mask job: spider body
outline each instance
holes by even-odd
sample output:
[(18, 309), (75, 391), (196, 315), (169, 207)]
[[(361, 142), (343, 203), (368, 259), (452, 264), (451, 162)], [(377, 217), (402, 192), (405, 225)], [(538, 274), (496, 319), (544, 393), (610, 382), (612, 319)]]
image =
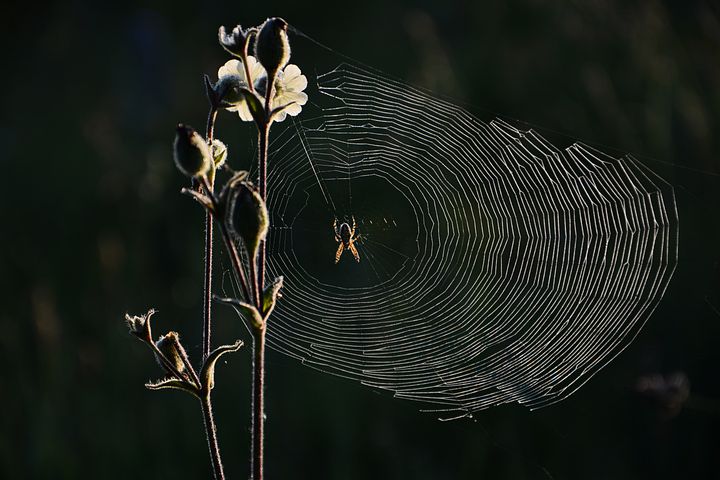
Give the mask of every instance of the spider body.
[(339, 243), (335, 258), (335, 263), (338, 263), (344, 251), (346, 250), (350, 251), (357, 262), (360, 261), (359, 253), (354, 243), (358, 238), (356, 234), (356, 223), (354, 217), (352, 217), (352, 227), (346, 222), (341, 223), (339, 227), (337, 218), (334, 220), (333, 227), (335, 235), (335, 240)]

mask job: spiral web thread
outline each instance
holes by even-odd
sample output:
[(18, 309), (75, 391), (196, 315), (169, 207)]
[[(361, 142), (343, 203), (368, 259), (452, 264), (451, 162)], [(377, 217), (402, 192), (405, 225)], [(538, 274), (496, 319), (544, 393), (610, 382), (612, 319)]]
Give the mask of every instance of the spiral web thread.
[[(397, 397), (422, 402), (431, 410), (453, 418), (504, 403), (516, 402), (534, 409), (555, 403), (570, 395), (631, 343), (662, 297), (677, 263), (677, 217), (673, 187), (631, 157), (613, 158), (581, 143), (559, 150), (535, 132), (519, 130), (500, 120), (484, 123), (458, 107), (368, 69), (344, 63), (317, 78), (316, 95), (327, 102), (316, 115), (278, 130), (271, 146), (268, 203), (274, 218), (268, 240), (268, 274), (285, 276), (283, 296), (268, 326), (268, 345), (316, 369), (360, 381), (367, 386), (391, 392)], [(298, 214), (314, 200), (327, 207), (319, 216), (338, 215), (338, 193), (328, 186), (337, 179), (346, 179), (350, 204), (362, 204), (351, 185), (359, 180), (383, 180), (407, 203), (414, 217), (384, 219), (397, 225), (409, 246), (392, 271), (381, 270), (394, 249), (382, 243), (382, 233), (367, 241), (357, 240), (362, 257), (356, 275), (370, 275), (368, 285), (355, 286), (316, 278), (295, 251), (300, 242), (312, 242), (313, 235), (332, 236), (331, 227), (316, 233), (297, 227)], [(362, 206), (351, 214), (362, 217)]]

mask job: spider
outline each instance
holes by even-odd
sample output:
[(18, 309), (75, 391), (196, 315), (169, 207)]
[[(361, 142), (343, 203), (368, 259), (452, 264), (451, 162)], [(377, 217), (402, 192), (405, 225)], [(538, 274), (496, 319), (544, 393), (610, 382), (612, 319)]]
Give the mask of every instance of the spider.
[(356, 228), (356, 223), (353, 215), (352, 220), (352, 227), (349, 226), (348, 223), (344, 222), (338, 227), (338, 221), (336, 217), (333, 224), (335, 239), (339, 244), (335, 257), (335, 264), (338, 263), (344, 250), (349, 250), (353, 255), (356, 261), (359, 262), (360, 258), (358, 251), (354, 243), (358, 238), (355, 232)]

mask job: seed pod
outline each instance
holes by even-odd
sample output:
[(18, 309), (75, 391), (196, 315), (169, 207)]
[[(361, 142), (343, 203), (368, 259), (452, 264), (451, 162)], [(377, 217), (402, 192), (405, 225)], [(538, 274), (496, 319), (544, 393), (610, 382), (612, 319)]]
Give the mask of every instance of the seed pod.
[(203, 175), (211, 168), (212, 162), (212, 157), (208, 146), (204, 139), (191, 127), (179, 123), (176, 130), (176, 135), (174, 143), (174, 160), (177, 167), (182, 173), (189, 177), (195, 177)]
[(265, 239), (269, 224), (269, 216), (265, 203), (253, 185), (249, 182), (236, 182), (227, 195), (225, 209), (226, 215), (225, 220), (229, 231), (241, 238), (251, 259), (256, 257), (259, 244)]
[(273, 17), (266, 20), (261, 27), (255, 43), (255, 56), (268, 73), (268, 78), (275, 78), (276, 73), (286, 65), (290, 58), (290, 47), (287, 32), (287, 22), (281, 18)]
[[(156, 346), (165, 357), (176, 369), (178, 373), (183, 374), (185, 370), (185, 365), (183, 361), (183, 357), (185, 353), (184, 349), (180, 343), (179, 336), (176, 332), (171, 331), (160, 337), (156, 343)], [(158, 359), (158, 363), (164, 368), (163, 362)], [(168, 373), (172, 374), (172, 371), (168, 370)]]

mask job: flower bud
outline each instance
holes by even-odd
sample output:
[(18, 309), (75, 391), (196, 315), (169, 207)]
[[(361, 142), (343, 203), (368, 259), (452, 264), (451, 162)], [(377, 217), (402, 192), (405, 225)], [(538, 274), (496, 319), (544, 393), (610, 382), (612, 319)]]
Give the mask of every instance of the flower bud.
[(287, 22), (281, 18), (273, 17), (266, 20), (261, 27), (255, 43), (255, 55), (258, 60), (266, 70), (269, 78), (274, 78), (277, 72), (287, 64), (290, 58), (290, 47), (287, 32)]
[[(179, 336), (176, 332), (171, 331), (160, 337), (156, 343), (156, 345), (159, 350), (172, 365), (173, 365), (179, 374), (184, 374), (185, 366), (182, 356), (186, 356), (184, 349), (180, 343)], [(158, 363), (164, 368), (163, 362), (158, 359)], [(172, 370), (167, 373), (173, 374)]]
[(247, 182), (238, 182), (232, 186), (227, 198), (226, 213), (225, 221), (229, 231), (241, 238), (251, 259), (256, 257), (259, 244), (265, 239), (269, 224), (269, 215), (264, 201), (251, 183)]
[(174, 160), (177, 167), (182, 173), (189, 177), (194, 177), (206, 174), (212, 164), (212, 159), (209, 147), (203, 138), (191, 127), (179, 124), (176, 130), (176, 135), (174, 143)]

